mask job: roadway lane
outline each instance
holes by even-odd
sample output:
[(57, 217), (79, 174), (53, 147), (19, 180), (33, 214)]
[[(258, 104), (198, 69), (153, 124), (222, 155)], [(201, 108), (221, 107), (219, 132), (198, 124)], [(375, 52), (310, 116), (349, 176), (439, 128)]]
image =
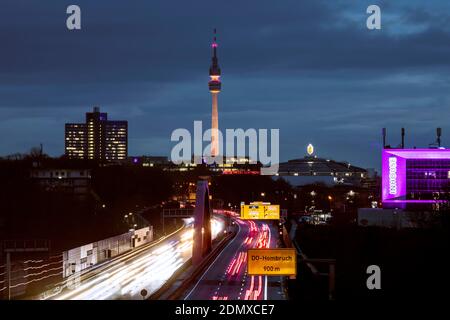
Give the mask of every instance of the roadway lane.
[[(104, 266), (95, 269), (84, 274), (79, 277), (79, 284), (72, 289), (67, 288), (62, 292), (46, 299), (67, 300), (78, 300), (143, 299), (139, 292), (145, 288), (149, 295), (158, 290), (177, 269), (192, 256), (192, 240), (193, 232), (192, 221), (186, 227), (155, 244), (134, 250), (119, 257), (111, 261)], [(213, 219), (212, 228), (214, 237), (223, 230), (224, 224), (222, 220)]]
[(247, 250), (251, 248), (275, 248), (277, 243), (277, 229), (271, 222), (253, 221), (248, 221), (237, 219), (235, 221), (238, 225), (238, 230), (236, 236), (221, 252), (185, 297), (185, 300), (262, 300), (279, 298), (279, 289), (272, 285), (265, 276), (251, 276), (247, 275)]

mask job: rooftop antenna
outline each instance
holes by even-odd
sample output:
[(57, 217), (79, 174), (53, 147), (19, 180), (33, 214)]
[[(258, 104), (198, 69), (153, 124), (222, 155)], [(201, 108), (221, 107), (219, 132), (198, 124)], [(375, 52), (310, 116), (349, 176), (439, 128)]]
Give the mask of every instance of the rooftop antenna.
[(386, 128), (382, 128), (382, 132), (383, 144), (383, 149), (386, 148)]
[(404, 149), (404, 143), (405, 133), (405, 129), (403, 128), (401, 128), (401, 148)]
[(437, 131), (437, 142), (439, 149), (441, 146), (441, 136), (442, 130), (441, 128), (437, 128), (436, 133)]
[(434, 143), (430, 143), (429, 146), (431, 148), (440, 148), (441, 146), (441, 136), (442, 130), (441, 128), (437, 128), (436, 130), (437, 138), (435, 142)]

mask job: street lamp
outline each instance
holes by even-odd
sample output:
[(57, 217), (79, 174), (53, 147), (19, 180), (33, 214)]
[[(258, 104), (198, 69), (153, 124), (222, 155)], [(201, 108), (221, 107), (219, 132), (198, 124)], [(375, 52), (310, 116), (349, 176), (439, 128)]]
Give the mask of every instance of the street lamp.
[(315, 207), (315, 202), (314, 197), (315, 197), (317, 193), (313, 190), (313, 192), (312, 190), (310, 194), (311, 196), (311, 209), (312, 211)]

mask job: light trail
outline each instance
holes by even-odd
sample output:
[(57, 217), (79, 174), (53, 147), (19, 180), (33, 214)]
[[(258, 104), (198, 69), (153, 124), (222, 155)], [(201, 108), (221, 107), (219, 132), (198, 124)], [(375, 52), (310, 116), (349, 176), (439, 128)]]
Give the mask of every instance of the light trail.
[[(117, 299), (142, 299), (140, 293), (142, 289), (146, 289), (149, 295), (159, 289), (192, 255), (193, 236), (194, 232), (191, 221), (188, 227), (174, 234), (165, 240), (139, 252), (131, 252), (124, 254), (122, 258), (117, 261), (112, 261), (107, 267), (100, 271), (92, 270), (92, 275), (86, 279), (81, 281), (71, 289), (67, 289), (61, 293), (49, 298), (59, 300), (94, 300)], [(214, 218), (211, 222), (212, 237), (215, 238), (224, 228), (224, 221)], [(76, 284), (77, 278), (72, 276), (72, 279)]]
[(248, 250), (252, 248), (271, 248), (276, 247), (276, 242), (272, 235), (275, 231), (274, 226), (270, 225), (263, 221), (244, 220), (237, 218), (233, 218), (233, 222), (238, 228), (235, 236), (219, 254), (203, 273), (193, 287), (184, 297), (185, 300), (196, 300), (200, 299), (223, 300), (227, 299), (234, 300), (267, 300), (268, 296), (267, 291), (268, 282), (266, 276), (258, 275), (252, 276), (247, 274), (247, 268)]
[[(223, 274), (218, 282), (218, 286), (213, 289), (213, 293), (209, 298), (213, 300), (218, 300), (226, 298), (235, 299), (254, 300), (267, 299), (267, 277), (259, 276), (247, 276), (247, 251), (251, 248), (270, 248), (272, 244), (271, 241), (271, 230), (267, 223), (256, 222), (251, 220), (246, 220), (236, 219), (236, 224), (241, 228), (242, 225), (243, 234), (241, 236), (240, 245), (237, 246), (226, 267)], [(190, 292), (184, 299), (188, 299), (202, 280), (203, 276), (208, 272), (209, 268), (208, 269)], [(236, 283), (241, 284), (237, 287), (237, 291), (233, 290)]]
[[(262, 276), (250, 276), (250, 283), (249, 287), (245, 292), (244, 300), (258, 300), (262, 298), (267, 299), (267, 277), (264, 277), (264, 281)], [(271, 244), (271, 232), (269, 226), (264, 222), (258, 231), (256, 224), (252, 221), (254, 225), (251, 224), (250, 230), (255, 228), (258, 232), (258, 236), (255, 241), (255, 248), (270, 248)], [(261, 294), (264, 287), (264, 297), (261, 297)], [(254, 284), (257, 282), (257, 285)], [(254, 280), (257, 279), (257, 281)]]
[(43, 264), (39, 266), (33, 267), (29, 267), (19, 270), (14, 270), (17, 271), (25, 271), (32, 270), (41, 269), (45, 267), (49, 267), (50, 265), (61, 264), (62, 264), (62, 260), (58, 261), (52, 262), (51, 263)]

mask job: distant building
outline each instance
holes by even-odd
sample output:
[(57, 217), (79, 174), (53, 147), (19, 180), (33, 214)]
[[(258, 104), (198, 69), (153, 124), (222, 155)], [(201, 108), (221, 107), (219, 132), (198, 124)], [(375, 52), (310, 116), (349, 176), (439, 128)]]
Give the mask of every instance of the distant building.
[(73, 159), (82, 159), (110, 161), (126, 160), (128, 152), (128, 125), (127, 121), (111, 121), (107, 119), (107, 113), (101, 113), (99, 107), (94, 107), (93, 112), (86, 113), (86, 123), (66, 123), (65, 128), (65, 153), (68, 158)]
[(261, 164), (259, 163), (252, 163), (248, 157), (235, 157), (227, 158), (223, 157), (222, 163), (218, 164), (216, 163), (208, 165), (206, 164), (199, 164), (195, 163), (195, 156), (192, 156), (192, 161), (187, 163), (175, 164), (168, 159), (168, 157), (160, 156), (133, 156), (128, 158), (126, 163), (144, 167), (156, 167), (166, 171), (177, 172), (182, 172), (195, 170), (199, 167), (204, 166), (213, 173), (218, 174), (252, 175), (259, 175)]
[(253, 160), (246, 156), (236, 157), (223, 157), (222, 164), (215, 164), (209, 165), (210, 171), (216, 172), (227, 175), (259, 175), (261, 171), (261, 163)]
[(50, 168), (36, 168), (31, 170), (30, 177), (40, 185), (40, 187), (47, 191), (55, 191), (62, 192), (83, 198), (89, 194), (91, 190), (91, 170), (87, 169), (72, 169)]
[(360, 186), (364, 180), (369, 177), (367, 170), (356, 166), (354, 166), (347, 162), (340, 162), (329, 159), (320, 158), (313, 154), (314, 152), (314, 147), (310, 144), (307, 148), (307, 155), (303, 158), (295, 159), (279, 164), (278, 176), (283, 176), (283, 178), (295, 186), (303, 185), (318, 182), (322, 182), (329, 185), (338, 184), (355, 185)]
[(66, 123), (65, 128), (65, 154), (70, 158), (80, 159), (84, 159), (87, 155), (87, 145), (86, 128), (85, 124)]
[(68, 277), (77, 272), (80, 272), (88, 268), (114, 257), (150, 242), (153, 241), (153, 226), (148, 226), (137, 230), (131, 229), (126, 233), (80, 246), (63, 252), (62, 273), (63, 277)]
[(372, 226), (400, 229), (405, 228), (419, 228), (427, 225), (432, 220), (432, 216), (431, 212), (422, 212), (408, 211), (403, 209), (391, 208), (358, 208), (358, 225), (363, 227)]
[(133, 157), (128, 157), (128, 161), (126, 161), (130, 164), (146, 167), (165, 167), (169, 166), (170, 162), (166, 156), (131, 156)]

